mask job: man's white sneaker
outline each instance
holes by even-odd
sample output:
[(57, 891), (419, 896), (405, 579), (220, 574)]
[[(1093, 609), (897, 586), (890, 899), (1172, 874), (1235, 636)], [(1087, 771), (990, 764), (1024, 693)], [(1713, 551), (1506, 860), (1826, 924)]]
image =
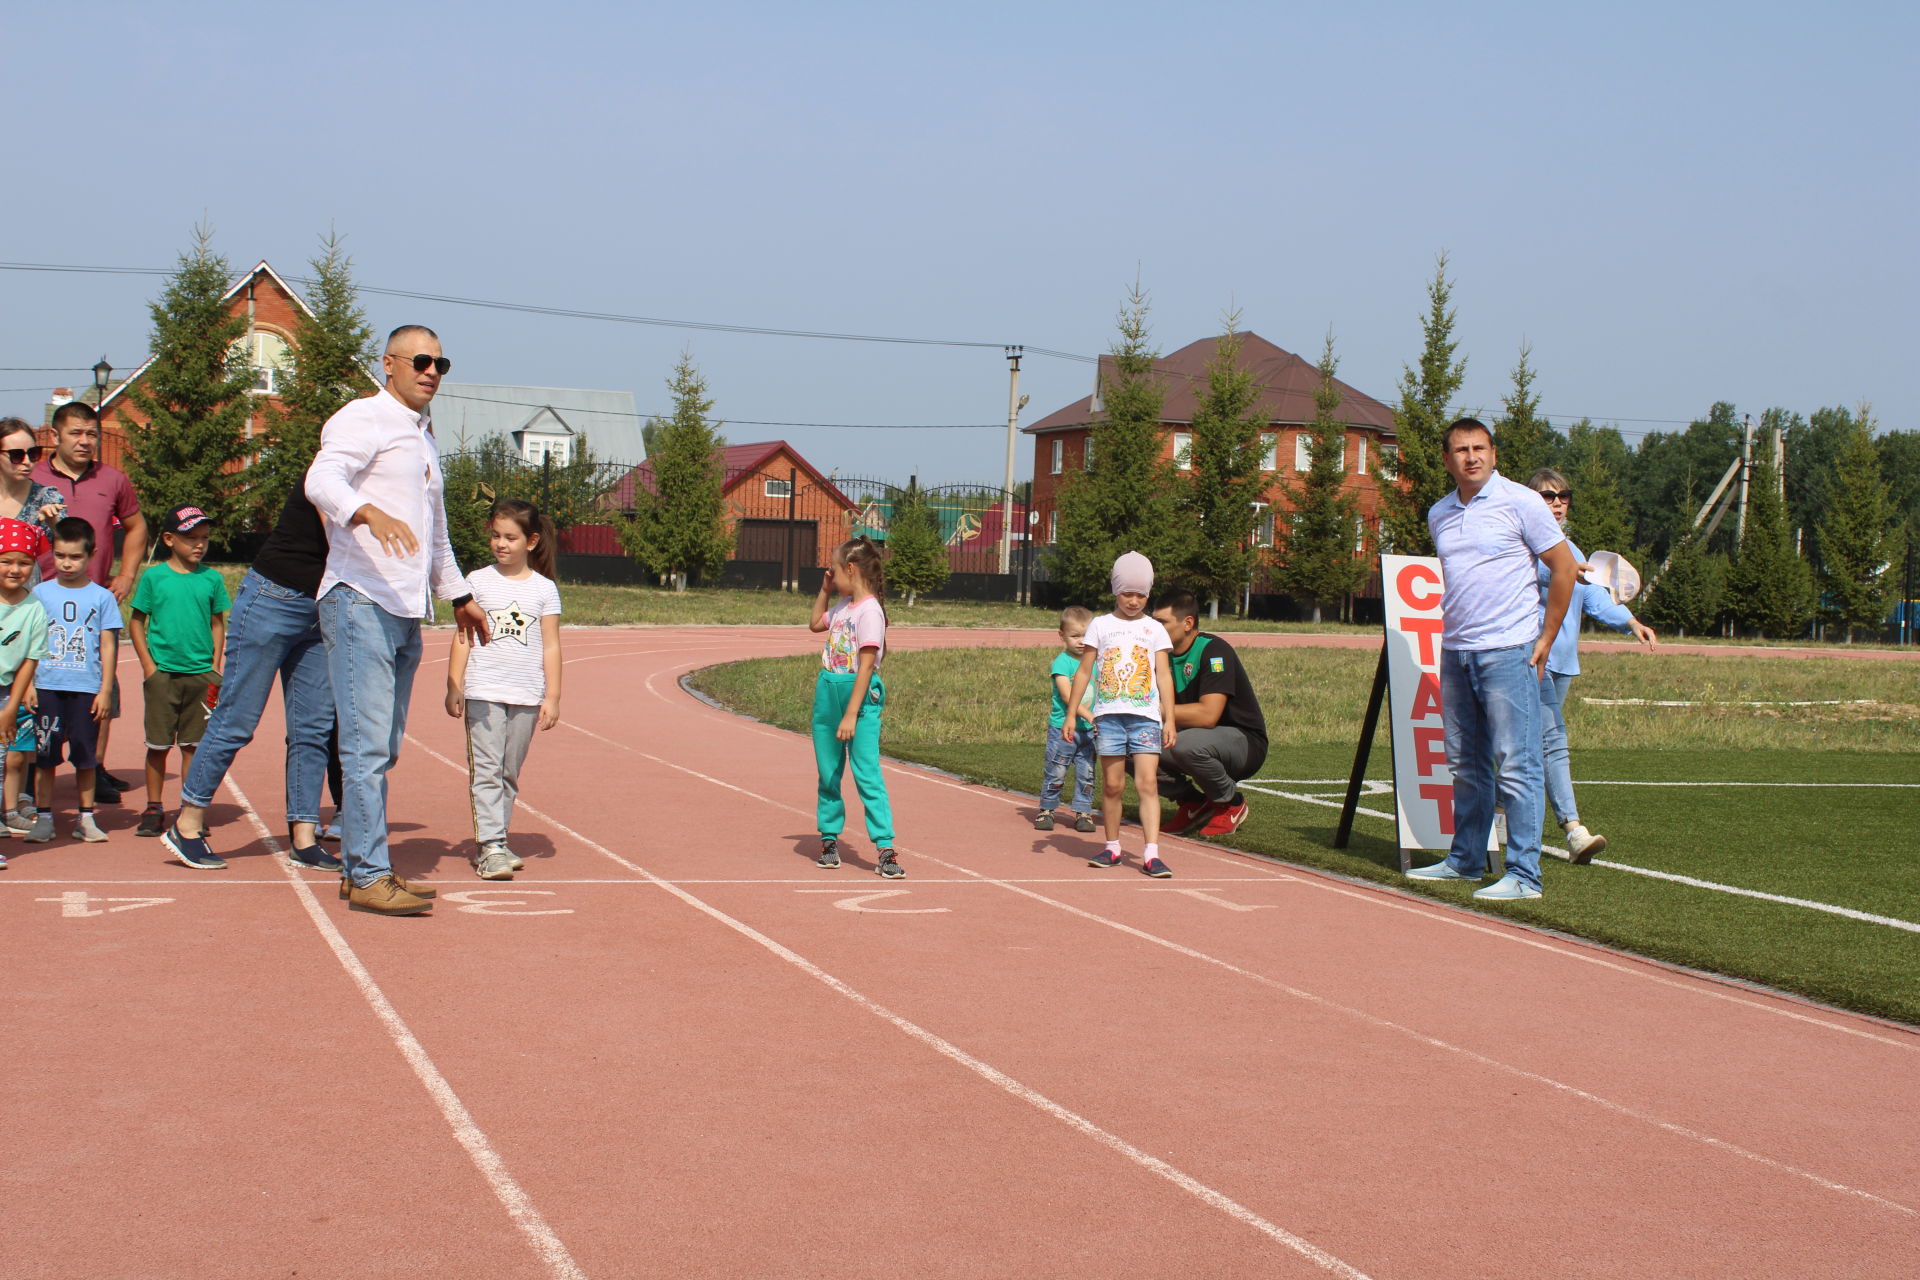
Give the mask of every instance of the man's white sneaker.
[(1493, 884), (1477, 891), (1472, 896), (1477, 900), (1507, 900), (1536, 899), (1542, 897), (1541, 891), (1528, 885), (1512, 874), (1507, 874)]
[(1583, 824), (1575, 823), (1566, 828), (1566, 833), (1571, 862), (1578, 864), (1587, 864), (1594, 855), (1605, 850), (1607, 843), (1606, 837), (1589, 832)]

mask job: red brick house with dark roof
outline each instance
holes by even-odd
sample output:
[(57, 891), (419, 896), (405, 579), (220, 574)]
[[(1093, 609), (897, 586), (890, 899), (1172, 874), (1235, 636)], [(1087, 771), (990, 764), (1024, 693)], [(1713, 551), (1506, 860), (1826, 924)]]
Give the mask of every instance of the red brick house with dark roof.
[[(1286, 481), (1307, 468), (1307, 427), (1314, 418), (1319, 375), (1316, 365), (1254, 334), (1243, 334), (1240, 361), (1253, 375), (1270, 428), (1266, 469), (1273, 474), (1265, 498), (1277, 513), (1290, 510)], [(1038, 515), (1037, 532), (1042, 543), (1054, 542), (1057, 491), (1065, 476), (1088, 466), (1087, 452), (1093, 426), (1103, 415), (1098, 389), (1116, 373), (1112, 355), (1101, 356), (1093, 393), (1038, 420), (1023, 430), (1034, 437), (1033, 505)], [(1348, 424), (1343, 462), (1347, 486), (1357, 494), (1363, 520), (1372, 528), (1378, 521), (1378, 463), (1382, 449), (1395, 447), (1394, 413), (1385, 404), (1336, 379), (1343, 398), (1336, 414)], [(1218, 337), (1199, 340), (1155, 361), (1154, 372), (1166, 390), (1163, 410), (1164, 456), (1174, 460), (1186, 446), (1186, 431), (1205, 386), (1207, 362), (1214, 358)], [(1270, 524), (1263, 539), (1272, 542)]]
[[(222, 299), (230, 315), (242, 315), (248, 319), (248, 330), (241, 340), (257, 372), (252, 394), (257, 400), (278, 403), (279, 380), (290, 356), (300, 318), (314, 314), (301, 296), (264, 260), (238, 278)], [(101, 418), (101, 461), (123, 468), (127, 433), (144, 428), (149, 420), (127, 393), (152, 363), (151, 356), (123, 380), (111, 384), (99, 407)], [(67, 399), (80, 398), (91, 402), (90, 387), (77, 398), (58, 388), (47, 414)], [(257, 412), (249, 418), (248, 435), (265, 428), (262, 413)], [(370, 369), (365, 380), (368, 392), (379, 388)], [(49, 428), (42, 435), (48, 444), (52, 434)]]
[[(723, 495), (727, 505), (727, 519), (735, 532), (734, 560), (785, 563), (791, 558), (797, 569), (824, 568), (834, 547), (848, 537), (860, 514), (856, 504), (784, 440), (725, 446), (717, 453), (724, 470)], [(619, 554), (620, 548), (612, 526), (580, 526), (563, 533), (561, 549), (574, 552)], [(645, 461), (628, 472), (602, 499), (602, 505), (612, 511), (632, 510), (637, 489), (654, 490), (652, 465)]]

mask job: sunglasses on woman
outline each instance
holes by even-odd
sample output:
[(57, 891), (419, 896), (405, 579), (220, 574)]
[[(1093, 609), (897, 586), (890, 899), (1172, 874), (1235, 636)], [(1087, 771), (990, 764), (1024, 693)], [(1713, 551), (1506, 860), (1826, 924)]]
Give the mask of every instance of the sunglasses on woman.
[(1574, 492), (1570, 489), (1559, 491), (1548, 489), (1536, 491), (1548, 502), (1557, 501), (1565, 501), (1570, 503)]
[(415, 372), (424, 372), (431, 366), (439, 375), (444, 376), (451, 370), (451, 360), (444, 356), (435, 357), (421, 353), (412, 356), (410, 360), (411, 366)]
[(0, 450), (0, 455), (4, 456), (10, 463), (16, 466), (38, 462), (46, 453), (46, 447), (37, 445), (32, 447), (22, 448), (12, 448)]

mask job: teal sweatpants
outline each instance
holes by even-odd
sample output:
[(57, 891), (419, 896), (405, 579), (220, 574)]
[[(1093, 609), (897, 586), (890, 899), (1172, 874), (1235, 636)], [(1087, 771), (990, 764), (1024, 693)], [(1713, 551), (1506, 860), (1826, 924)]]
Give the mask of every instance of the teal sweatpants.
[(880, 741), (886, 688), (876, 672), (870, 680), (867, 697), (857, 716), (854, 736), (850, 742), (840, 742), (836, 734), (857, 677), (853, 675), (820, 671), (816, 682), (812, 729), (818, 776), (816, 804), (818, 832), (822, 839), (839, 838), (846, 819), (841, 782), (850, 755), (856, 788), (862, 803), (868, 835), (877, 848), (891, 848), (894, 841), (893, 820), (880, 762)]

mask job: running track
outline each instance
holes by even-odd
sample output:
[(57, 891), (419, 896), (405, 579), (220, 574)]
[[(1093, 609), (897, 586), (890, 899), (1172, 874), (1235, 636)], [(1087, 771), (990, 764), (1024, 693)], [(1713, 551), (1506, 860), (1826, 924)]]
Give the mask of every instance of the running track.
[[(889, 769), (908, 879), (879, 881), (857, 824), (841, 872), (811, 866), (811, 754), (801, 739), (710, 709), (677, 687), (685, 670), (734, 657), (812, 650), (800, 627), (570, 632), (565, 725), (536, 742), (516, 829), (528, 867), (511, 885), (477, 882), (465, 866), (464, 748), (440, 706), (446, 633), (432, 634), (394, 792), (397, 863), (443, 892), (434, 916), (400, 921), (346, 913), (329, 880), (278, 859), (279, 727), (267, 723), (213, 813), (230, 872), (190, 872), (132, 833), (133, 806), (112, 811), (110, 845), (10, 843), (0, 894), (8, 1009), (1, 1276), (74, 1278), (832, 1276), (1911, 1277), (1920, 1253), (1920, 1033), (1688, 975), (1395, 893), (1176, 840), (1169, 883), (1125, 869), (1086, 868), (1095, 837), (1029, 830), (1030, 803), (903, 766)], [(896, 631), (896, 647), (1034, 643), (1034, 635)]]

